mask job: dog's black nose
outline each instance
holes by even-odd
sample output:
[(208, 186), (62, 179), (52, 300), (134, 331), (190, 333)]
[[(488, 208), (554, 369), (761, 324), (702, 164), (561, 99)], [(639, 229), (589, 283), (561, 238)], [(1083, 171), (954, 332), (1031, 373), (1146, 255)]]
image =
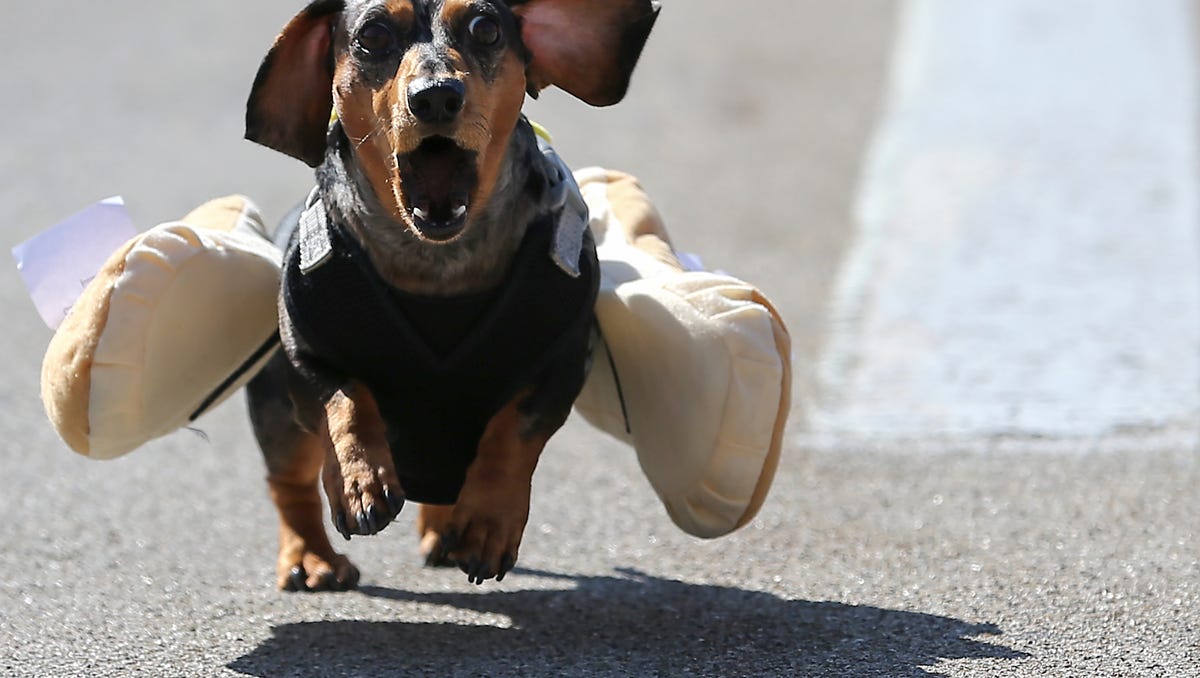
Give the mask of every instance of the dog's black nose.
[(453, 79), (436, 80), (431, 78), (421, 78), (414, 81), (409, 85), (407, 95), (409, 109), (418, 120), (425, 123), (443, 123), (453, 121), (464, 107), (465, 87), (461, 81)]

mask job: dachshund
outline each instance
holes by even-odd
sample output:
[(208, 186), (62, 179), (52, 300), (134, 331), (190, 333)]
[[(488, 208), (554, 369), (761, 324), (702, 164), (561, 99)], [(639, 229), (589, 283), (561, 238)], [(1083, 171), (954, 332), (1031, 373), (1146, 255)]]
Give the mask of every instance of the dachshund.
[(287, 242), (279, 304), (281, 350), (249, 384), (247, 400), (254, 432), (266, 460), (270, 492), (281, 521), (276, 583), (282, 590), (345, 590), (356, 586), (360, 572), (326, 537), (318, 485), (324, 485), (333, 523), (342, 536), (378, 534), (396, 517), (407, 500), (421, 505), (417, 521), (422, 553), (428, 565), (457, 565), (474, 584), (504, 576), (514, 566), (528, 516), (532, 475), (547, 440), (563, 425), (589, 369), (599, 271), (595, 249), (572, 177), (522, 114), (523, 99), (553, 85), (596, 107), (622, 100), (660, 7), (650, 0), (315, 0), (288, 23), (261, 64), (247, 104), (245, 137), (316, 168), (316, 189), (279, 228)]

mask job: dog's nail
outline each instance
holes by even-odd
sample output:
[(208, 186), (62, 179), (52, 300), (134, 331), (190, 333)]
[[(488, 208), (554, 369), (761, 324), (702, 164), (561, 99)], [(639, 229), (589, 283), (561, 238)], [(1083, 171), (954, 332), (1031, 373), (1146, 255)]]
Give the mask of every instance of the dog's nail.
[(393, 517), (399, 515), (403, 508), (406, 500), (402, 497), (397, 497), (390, 488), (384, 488), (384, 499), (386, 504), (391, 512)]
[(455, 565), (449, 555), (450, 549), (444, 538), (440, 538), (427, 558), (427, 565), (439, 567), (445, 567)]
[(351, 536), (347, 526), (346, 517), (344, 512), (338, 512), (336, 519), (336, 526), (339, 533), (343, 536), (346, 541), (350, 541)]
[(356, 528), (355, 533), (362, 535), (370, 535), (367, 524), (366, 515), (364, 511), (361, 510), (356, 513)]
[(372, 505), (366, 512), (366, 519), (370, 534), (377, 534), (380, 530), (382, 526), (386, 524), (382, 519), (376, 506)]
[(338, 586), (338, 590), (347, 591), (355, 589), (359, 583), (360, 575), (359, 571), (355, 568), (351, 567), (345, 574), (345, 577), (337, 581)]
[(337, 581), (333, 572), (325, 572), (320, 575), (316, 584), (311, 590), (316, 591), (329, 591), (335, 589)]
[(515, 564), (515, 561), (511, 554), (505, 553), (502, 558), (499, 570), (496, 577), (498, 582), (502, 581), (506, 575), (512, 568)]
[(291, 569), (289, 576), (288, 589), (290, 591), (303, 591), (307, 590), (304, 570), (298, 566)]

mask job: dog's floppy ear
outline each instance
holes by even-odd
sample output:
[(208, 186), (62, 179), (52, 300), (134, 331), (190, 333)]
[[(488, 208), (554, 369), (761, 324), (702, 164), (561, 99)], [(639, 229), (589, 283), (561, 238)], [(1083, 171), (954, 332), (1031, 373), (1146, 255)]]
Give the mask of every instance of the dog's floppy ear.
[(345, 5), (341, 0), (315, 0), (290, 21), (276, 40), (260, 67), (247, 103), (245, 138), (299, 159), (316, 168), (323, 160), (332, 105), (333, 54), (332, 45), (333, 25)]
[(523, 41), (532, 56), (527, 75), (530, 94), (534, 96), (543, 88), (554, 85), (594, 106), (605, 106), (617, 103), (625, 96), (632, 73), (659, 12), (659, 3), (651, 0), (509, 0), (521, 23)]

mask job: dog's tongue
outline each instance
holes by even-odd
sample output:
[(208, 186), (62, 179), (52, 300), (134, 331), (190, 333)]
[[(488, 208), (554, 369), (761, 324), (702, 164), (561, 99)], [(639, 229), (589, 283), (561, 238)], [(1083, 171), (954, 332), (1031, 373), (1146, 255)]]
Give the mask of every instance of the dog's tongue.
[(430, 201), (439, 203), (448, 201), (453, 190), (457, 172), (461, 169), (461, 159), (451, 152), (426, 153), (413, 164), (421, 178), (422, 188), (426, 196)]
[(471, 154), (460, 148), (450, 139), (436, 137), (427, 140), (408, 157), (409, 166), (419, 188), (413, 196), (413, 205), (421, 219), (436, 222), (446, 222), (456, 219), (465, 213), (472, 184), (473, 164)]

